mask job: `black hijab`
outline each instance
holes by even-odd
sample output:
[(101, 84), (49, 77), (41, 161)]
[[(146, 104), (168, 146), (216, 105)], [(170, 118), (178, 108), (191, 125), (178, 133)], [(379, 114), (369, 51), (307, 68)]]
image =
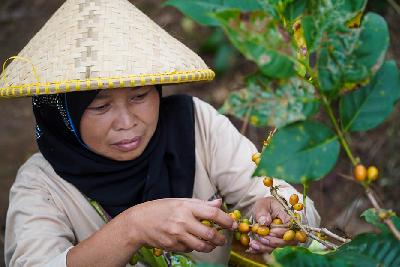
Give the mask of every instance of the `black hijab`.
[[(114, 217), (131, 206), (150, 200), (171, 197), (191, 197), (193, 190), (195, 167), (194, 113), (193, 100), (191, 96), (177, 95), (160, 98), (159, 118), (156, 130), (144, 151), (138, 158), (130, 161), (117, 161), (104, 157), (93, 152), (85, 145), (80, 136), (80, 120), (86, 108), (98, 94), (99, 90), (95, 91), (75, 92), (62, 94), (38, 96), (33, 97), (33, 109), (37, 124), (36, 129), (36, 136), (39, 149), (58, 175), (72, 184), (86, 196), (102, 205), (108, 214)], [(156, 87), (161, 97), (161, 86)]]

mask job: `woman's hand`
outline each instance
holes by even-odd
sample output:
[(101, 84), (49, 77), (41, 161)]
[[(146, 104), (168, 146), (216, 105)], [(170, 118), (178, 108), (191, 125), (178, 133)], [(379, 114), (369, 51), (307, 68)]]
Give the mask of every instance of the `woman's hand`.
[(201, 220), (206, 219), (214, 222), (224, 228), (236, 228), (237, 226), (231, 217), (220, 209), (221, 204), (221, 200), (205, 201), (194, 199), (161, 199), (143, 203), (135, 206), (127, 210), (127, 229), (131, 229), (132, 240), (139, 243), (142, 246), (148, 246), (163, 249), (167, 251), (184, 252), (189, 252), (195, 250), (201, 252), (210, 252), (217, 246), (221, 246), (226, 243), (226, 239), (224, 235), (220, 233), (215, 229), (202, 224)]
[[(274, 218), (280, 218), (284, 224), (288, 223), (290, 219), (289, 215), (284, 211), (284, 209), (275, 198), (271, 197), (266, 197), (256, 201), (253, 207), (253, 215), (258, 223), (261, 225), (265, 225), (269, 226)], [(271, 253), (275, 248), (279, 247), (283, 247), (289, 245), (296, 245), (298, 241), (284, 241), (282, 238), (284, 233), (290, 229), (286, 228), (271, 228), (269, 235), (263, 237), (259, 237), (259, 240), (250, 240), (250, 246), (249, 251), (255, 253)]]

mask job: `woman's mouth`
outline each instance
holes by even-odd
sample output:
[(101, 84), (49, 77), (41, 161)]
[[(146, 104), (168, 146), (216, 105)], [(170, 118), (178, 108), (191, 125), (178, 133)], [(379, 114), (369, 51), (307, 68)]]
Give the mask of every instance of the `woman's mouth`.
[(129, 152), (134, 150), (138, 148), (140, 144), (141, 140), (141, 137), (136, 137), (132, 139), (125, 139), (111, 145), (113, 147), (123, 152)]

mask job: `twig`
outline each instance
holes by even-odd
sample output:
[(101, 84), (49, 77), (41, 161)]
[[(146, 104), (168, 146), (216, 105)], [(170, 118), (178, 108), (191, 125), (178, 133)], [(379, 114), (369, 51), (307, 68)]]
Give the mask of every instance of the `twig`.
[[(378, 212), (383, 209), (379, 206), (379, 205), (374, 195), (373, 190), (369, 187), (366, 188), (366, 193), (369, 199), (374, 207)], [(387, 219), (386, 217), (383, 221), (388, 227), (397, 239), (400, 240), (400, 233), (393, 223), (389, 216)]]
[(388, 0), (388, 2), (399, 15), (400, 13), (400, 5), (398, 4), (393, 0)]
[(334, 244), (328, 241), (318, 238), (313, 232), (308, 230), (298, 219), (294, 214), (294, 213), (285, 202), (282, 197), (278, 194), (276, 189), (275, 187), (271, 187), (270, 191), (272, 196), (281, 204), (287, 213), (296, 224), (302, 230), (311, 238), (321, 243), (330, 249), (337, 249), (338, 247)]
[(246, 116), (243, 122), (240, 132), (243, 136), (244, 135), (246, 131), (250, 117), (253, 106), (251, 105), (250, 105), (247, 111)]
[(326, 228), (319, 228), (306, 225), (303, 226), (311, 231), (318, 232), (326, 235), (343, 243), (346, 243), (352, 241), (349, 239), (347, 239), (339, 236), (333, 233)]
[(352, 177), (352, 176), (341, 173), (339, 173), (339, 177), (340, 176), (345, 179), (358, 184), (360, 183)]
[(272, 229), (275, 228), (289, 228), (291, 224), (290, 223), (282, 224), (272, 224), (274, 223), (270, 224), (270, 228)]

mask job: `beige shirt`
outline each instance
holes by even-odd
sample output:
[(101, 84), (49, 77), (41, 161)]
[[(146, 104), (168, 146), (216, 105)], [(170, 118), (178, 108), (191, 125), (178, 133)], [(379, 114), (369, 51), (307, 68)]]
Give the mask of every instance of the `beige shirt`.
[[(66, 266), (66, 254), (70, 248), (89, 237), (102, 227), (105, 223), (86, 199), (75, 187), (58, 176), (50, 165), (40, 153), (35, 153), (20, 169), (10, 192), (10, 203), (7, 215), (5, 243), (5, 256), (6, 266), (43, 266), (62, 267)], [(245, 137), (241, 135), (226, 117), (220, 114), (210, 105), (194, 97), (195, 113), (195, 144), (196, 166), (193, 198), (208, 200), (218, 193), (231, 209), (239, 209), (250, 216), (251, 206), (258, 198), (270, 195), (269, 190), (264, 186), (260, 177), (251, 178), (255, 165), (251, 160), (251, 156), (257, 151), (255, 146)], [(217, 248), (209, 254), (196, 252), (190, 253), (191, 257), (200, 262), (218, 263), (226, 265), (229, 259), (230, 242), (225, 246)], [(308, 223), (313, 226), (319, 226), (320, 218), (311, 200), (307, 201), (307, 215)], [(280, 180), (275, 179), (274, 183), (281, 186), (279, 191), (286, 198), (297, 191), (291, 186)], [(229, 241), (232, 237), (231, 233), (225, 232)]]

